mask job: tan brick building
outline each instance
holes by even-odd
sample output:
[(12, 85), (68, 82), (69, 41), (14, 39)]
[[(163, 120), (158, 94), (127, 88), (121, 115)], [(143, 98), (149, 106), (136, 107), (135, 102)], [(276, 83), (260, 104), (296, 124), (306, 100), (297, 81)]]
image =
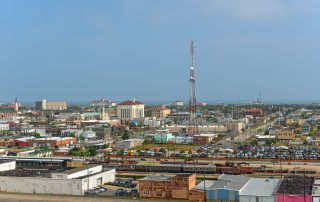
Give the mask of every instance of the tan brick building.
[(197, 194), (190, 194), (192, 189), (196, 186), (196, 174), (177, 174), (176, 176), (172, 177), (155, 175), (151, 175), (139, 180), (138, 181), (138, 188), (140, 195), (140, 197), (145, 198), (162, 198), (185, 199), (189, 199), (189, 195), (192, 195), (194, 199)]
[(171, 112), (170, 109), (160, 106), (161, 107), (156, 107), (152, 109), (151, 114), (152, 112), (152, 117), (161, 118), (166, 118), (170, 113)]
[(295, 133), (293, 131), (289, 130), (281, 130), (276, 132), (275, 133), (276, 139), (281, 142), (289, 142), (295, 139)]

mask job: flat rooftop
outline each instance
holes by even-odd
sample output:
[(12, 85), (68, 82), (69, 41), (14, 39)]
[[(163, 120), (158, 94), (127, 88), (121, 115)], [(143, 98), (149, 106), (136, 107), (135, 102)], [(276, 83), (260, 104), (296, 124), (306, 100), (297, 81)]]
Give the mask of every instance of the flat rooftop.
[(38, 177), (51, 178), (51, 174), (54, 172), (62, 172), (66, 169), (61, 168), (59, 169), (23, 169), (17, 169), (6, 171), (4, 171), (0, 172), (0, 176), (4, 176), (21, 177)]
[(150, 181), (148, 180), (155, 181), (170, 181), (171, 179), (171, 177), (159, 175), (151, 175), (147, 176), (143, 178), (138, 180), (139, 181)]
[(100, 166), (97, 164), (90, 164), (86, 165), (82, 167), (75, 168), (68, 170), (66, 170), (63, 172), (69, 175), (72, 174), (85, 170), (95, 167)]
[(312, 191), (312, 187), (314, 179), (313, 177), (294, 176), (288, 176), (290, 177), (285, 177), (281, 182), (280, 186), (277, 192), (279, 194), (285, 194), (298, 195), (305, 194), (310, 195)]

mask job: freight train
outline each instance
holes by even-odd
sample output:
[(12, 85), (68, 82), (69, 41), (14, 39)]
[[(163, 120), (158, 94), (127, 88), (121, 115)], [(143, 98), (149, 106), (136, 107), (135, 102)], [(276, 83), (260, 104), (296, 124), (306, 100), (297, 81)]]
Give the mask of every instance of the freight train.
[(101, 163), (107, 167), (113, 167), (121, 171), (127, 171), (150, 172), (171, 172), (175, 173), (186, 172), (190, 173), (209, 174), (219, 173), (232, 174), (250, 174), (254, 172), (254, 168), (247, 165), (242, 167), (242, 164), (236, 164), (232, 165), (228, 164), (197, 164), (175, 163), (163, 163), (155, 161), (156, 162), (145, 163), (125, 164), (117, 162)]

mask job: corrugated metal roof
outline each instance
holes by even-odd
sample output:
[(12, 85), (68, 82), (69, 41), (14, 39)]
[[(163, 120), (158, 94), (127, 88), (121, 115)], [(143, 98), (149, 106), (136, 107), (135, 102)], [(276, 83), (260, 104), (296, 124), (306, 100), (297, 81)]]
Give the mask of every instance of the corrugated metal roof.
[(239, 195), (254, 196), (273, 196), (276, 188), (278, 185), (280, 181), (280, 179), (261, 178), (251, 178), (242, 189)]
[(313, 177), (295, 176), (285, 176), (281, 183), (277, 192), (279, 194), (290, 194), (294, 195), (305, 194), (310, 195), (312, 192), (312, 187), (314, 179)]
[(230, 190), (234, 190), (238, 191), (248, 182), (246, 181), (240, 181), (222, 180), (219, 180), (215, 181), (206, 181), (206, 183), (202, 182), (197, 185), (195, 189), (202, 190), (210, 190), (221, 189)]
[(240, 182), (246, 182), (251, 179), (251, 178), (240, 175), (233, 175), (223, 174), (219, 176), (218, 179), (221, 180), (228, 180)]

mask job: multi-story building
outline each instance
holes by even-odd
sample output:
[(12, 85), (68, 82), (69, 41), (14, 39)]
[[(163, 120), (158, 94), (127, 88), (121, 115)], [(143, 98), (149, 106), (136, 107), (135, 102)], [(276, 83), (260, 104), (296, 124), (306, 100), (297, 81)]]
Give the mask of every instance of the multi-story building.
[(196, 174), (177, 174), (175, 177), (151, 175), (146, 177), (138, 180), (138, 186), (140, 197), (145, 198), (164, 198), (185, 199), (189, 199), (189, 194), (196, 185)]
[(262, 117), (263, 115), (263, 110), (259, 108), (251, 108), (246, 110), (245, 109), (244, 115), (247, 116), (245, 115), (250, 115), (254, 117), (254, 118), (258, 117)]
[(203, 145), (208, 144), (212, 142), (213, 142), (214, 138), (218, 137), (217, 136), (217, 134), (200, 134), (198, 135), (194, 135), (193, 138), (193, 142), (194, 144)]
[(227, 126), (227, 130), (232, 131), (236, 133), (241, 132), (241, 131), (244, 127), (244, 123), (236, 120), (233, 120), (231, 121), (226, 124)]
[(295, 139), (295, 133), (293, 131), (289, 130), (282, 130), (275, 132), (276, 139), (280, 141), (281, 142), (289, 142)]
[(133, 100), (128, 100), (121, 103), (117, 106), (117, 115), (119, 119), (123, 120), (127, 120), (142, 119), (144, 116), (144, 103), (137, 101), (135, 99)]
[(0, 131), (4, 131), (9, 130), (9, 124), (7, 123), (0, 123)]
[(159, 106), (161, 107), (157, 107), (153, 108), (151, 112), (152, 116), (153, 117), (160, 118), (162, 119), (167, 117), (170, 113), (170, 109), (166, 108), (167, 107)]
[(36, 101), (36, 109), (39, 110), (63, 110), (67, 109), (66, 101), (51, 101), (44, 100), (40, 101)]
[(70, 137), (51, 137), (49, 138), (40, 138), (32, 139), (28, 141), (28, 145), (32, 147), (48, 147), (52, 148), (67, 147), (74, 145), (76, 142), (76, 138)]
[(184, 106), (184, 105), (183, 101), (176, 101), (171, 104), (174, 106)]

